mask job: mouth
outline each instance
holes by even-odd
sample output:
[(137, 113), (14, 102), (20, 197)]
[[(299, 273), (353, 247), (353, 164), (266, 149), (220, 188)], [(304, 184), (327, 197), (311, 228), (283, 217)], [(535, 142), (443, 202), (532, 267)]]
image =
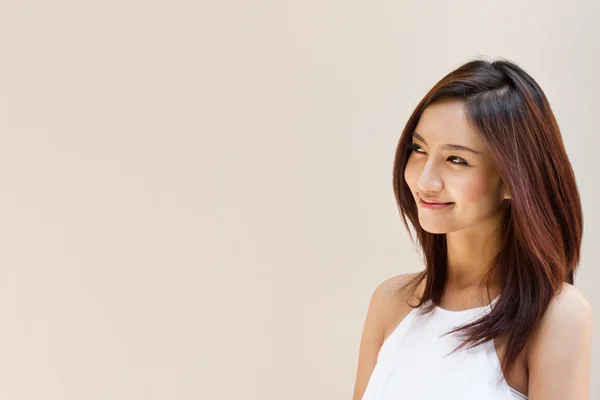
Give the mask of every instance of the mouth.
[(447, 208), (455, 204), (455, 203), (451, 202), (443, 203), (427, 202), (422, 199), (419, 196), (419, 200), (418, 202), (420, 207), (428, 209), (440, 209)]

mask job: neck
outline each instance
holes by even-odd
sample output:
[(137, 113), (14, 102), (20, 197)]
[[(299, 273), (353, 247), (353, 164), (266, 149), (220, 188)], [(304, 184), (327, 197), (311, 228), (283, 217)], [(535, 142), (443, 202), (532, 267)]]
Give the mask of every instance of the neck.
[[(484, 279), (486, 274), (492, 266), (493, 259), (497, 255), (501, 248), (497, 227), (499, 225), (495, 221), (483, 226), (479, 226), (475, 229), (446, 233), (448, 262), (447, 263), (447, 270), (446, 291), (454, 293), (465, 292), (477, 290), (485, 284)], [(493, 282), (494, 287), (498, 286), (498, 282)]]

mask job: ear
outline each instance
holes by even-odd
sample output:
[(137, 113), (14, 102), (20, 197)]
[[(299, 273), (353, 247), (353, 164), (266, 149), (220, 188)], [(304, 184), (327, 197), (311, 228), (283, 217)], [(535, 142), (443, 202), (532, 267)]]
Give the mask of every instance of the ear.
[(507, 200), (506, 199), (510, 200), (512, 197), (503, 182), (502, 184), (503, 200)]

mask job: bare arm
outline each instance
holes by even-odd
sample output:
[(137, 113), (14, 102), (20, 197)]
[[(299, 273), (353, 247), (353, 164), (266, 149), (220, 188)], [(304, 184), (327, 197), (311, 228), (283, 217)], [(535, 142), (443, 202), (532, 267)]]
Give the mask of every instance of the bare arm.
[(389, 278), (378, 285), (373, 292), (371, 296), (363, 329), (359, 349), (358, 364), (352, 400), (361, 400), (365, 392), (368, 383), (376, 364), (379, 351), (384, 341), (386, 330), (390, 314), (390, 309), (394, 306), (393, 299), (396, 299), (395, 292), (400, 285), (408, 280), (410, 274), (403, 274)]
[(589, 400), (591, 349), (593, 318), (591, 306), (579, 291), (571, 285), (565, 284), (564, 289), (550, 305), (540, 323), (539, 327), (535, 329), (532, 335), (532, 343), (527, 355), (529, 367), (529, 387), (528, 394), (530, 400)]

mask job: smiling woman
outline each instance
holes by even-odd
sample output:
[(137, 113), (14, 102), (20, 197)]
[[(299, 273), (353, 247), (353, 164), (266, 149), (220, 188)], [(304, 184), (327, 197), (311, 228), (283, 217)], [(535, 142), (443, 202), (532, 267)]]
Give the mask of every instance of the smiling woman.
[(415, 274), (402, 274), (385, 280), (373, 292), (362, 334), (353, 400), (425, 399), (533, 399), (556, 400), (588, 398), (591, 350), (592, 312), (589, 303), (572, 284), (579, 261), (583, 224), (581, 204), (576, 182), (555, 117), (541, 88), (529, 74), (511, 61), (473, 60), (450, 72), (432, 88), (413, 111), (399, 139), (393, 171), (393, 184), (398, 206), (409, 236), (413, 227), (424, 256), (425, 270)]
[[(483, 141), (475, 129), (470, 126), (464, 101), (452, 99), (436, 101), (424, 110), (411, 137), (412, 142), (408, 146), (410, 153), (404, 169), (404, 179), (417, 202), (419, 222), (422, 228), (430, 233), (447, 234), (447, 239), (453, 243), (464, 242), (464, 238), (472, 233), (489, 235), (501, 222), (504, 217), (505, 207), (508, 203), (502, 200), (510, 198), (505, 186)], [(445, 210), (449, 213), (431, 213), (427, 210)], [(488, 227), (485, 233), (481, 225), (483, 221)], [(452, 285), (456, 282), (448, 282)]]

